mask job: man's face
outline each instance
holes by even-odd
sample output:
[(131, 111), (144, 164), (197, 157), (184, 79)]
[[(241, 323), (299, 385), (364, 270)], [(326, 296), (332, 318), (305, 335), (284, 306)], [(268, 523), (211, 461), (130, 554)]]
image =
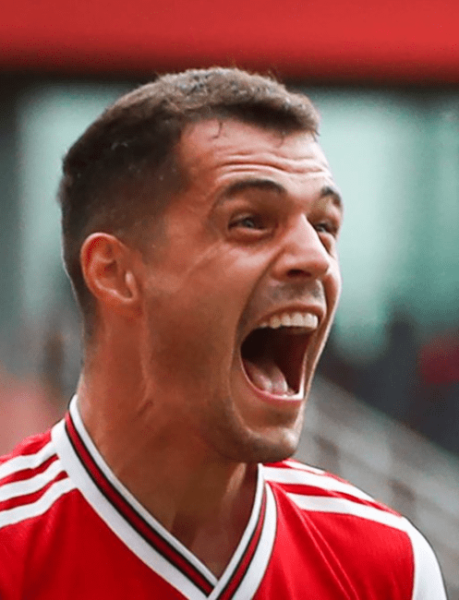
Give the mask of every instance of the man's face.
[(339, 200), (326, 159), (310, 133), (297, 133), (285, 136), (233, 120), (208, 120), (187, 127), (178, 148), (178, 158), (187, 176), (187, 187), (173, 197), (163, 216), (161, 236), (154, 236), (144, 258), (145, 340), (146, 372), (156, 390), (166, 390), (166, 396), (156, 400), (163, 418), (172, 420), (186, 435), (198, 438), (220, 456), (243, 462), (279, 460), (294, 453), (301, 432), (304, 407), (317, 361), (324, 345), (338, 301), (340, 285), (336, 240), (342, 217)]

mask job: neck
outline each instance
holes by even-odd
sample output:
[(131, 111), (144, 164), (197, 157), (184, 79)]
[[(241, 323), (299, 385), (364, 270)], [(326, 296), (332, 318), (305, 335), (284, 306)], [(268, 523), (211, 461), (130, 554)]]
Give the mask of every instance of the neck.
[(178, 422), (164, 416), (164, 411), (157, 410), (156, 398), (169, 401), (162, 390), (148, 391), (138, 386), (139, 376), (135, 375), (127, 385), (116, 385), (112, 378), (104, 381), (99, 372), (97, 378), (85, 374), (78, 388), (79, 407), (83, 421), (94, 443), (114, 473), (144, 507), (173, 535), (208, 566), (217, 576), (221, 574), (235, 550), (250, 516), (256, 485), (256, 466), (232, 461), (214, 453)]

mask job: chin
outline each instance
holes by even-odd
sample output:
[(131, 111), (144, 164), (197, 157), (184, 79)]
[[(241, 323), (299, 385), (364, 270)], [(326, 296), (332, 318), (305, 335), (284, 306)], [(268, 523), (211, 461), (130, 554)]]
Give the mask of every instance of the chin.
[(271, 444), (261, 443), (258, 448), (254, 448), (251, 454), (250, 460), (244, 460), (248, 463), (262, 463), (262, 464), (279, 462), (289, 458), (296, 452), (297, 444), (289, 445), (291, 444)]
[(233, 444), (227, 444), (223, 450), (227, 457), (238, 462), (251, 463), (269, 463), (281, 461), (290, 457), (296, 452), (299, 442), (302, 430), (303, 418), (298, 418), (296, 423), (288, 426), (276, 425), (256, 431), (246, 429), (243, 434), (240, 430), (239, 435), (233, 437)]
[(270, 463), (284, 460), (292, 456), (296, 451), (299, 443), (301, 432), (301, 427), (299, 431), (294, 430), (278, 431), (273, 435), (266, 435), (257, 440), (253, 446), (253, 454), (256, 458), (256, 462), (263, 463)]
[(291, 456), (296, 452), (303, 428), (306, 399), (290, 400), (266, 397), (252, 386), (247, 380), (241, 369), (234, 378), (230, 393), (213, 395), (211, 401), (206, 405), (204, 429), (200, 431), (217, 453), (231, 462), (246, 463), (255, 463), (278, 462)]

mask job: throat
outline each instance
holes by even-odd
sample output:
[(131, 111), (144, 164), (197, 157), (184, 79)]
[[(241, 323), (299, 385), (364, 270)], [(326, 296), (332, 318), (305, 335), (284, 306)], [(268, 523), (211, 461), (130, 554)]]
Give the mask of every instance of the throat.
[(241, 531), (239, 537), (232, 529), (218, 532), (205, 532), (196, 539), (194, 543), (189, 545), (188, 549), (218, 578), (223, 574), (238, 546), (243, 530)]
[(188, 512), (190, 507), (187, 502), (187, 509), (177, 514), (169, 529), (170, 533), (175, 537), (218, 578), (222, 575), (231, 560), (239, 545), (249, 521), (254, 506), (258, 479), (258, 471), (256, 467), (246, 467), (243, 481), (237, 490), (230, 490), (225, 498), (216, 499), (212, 491), (208, 490), (205, 497), (201, 497), (200, 507), (207, 504), (207, 510), (199, 517)]

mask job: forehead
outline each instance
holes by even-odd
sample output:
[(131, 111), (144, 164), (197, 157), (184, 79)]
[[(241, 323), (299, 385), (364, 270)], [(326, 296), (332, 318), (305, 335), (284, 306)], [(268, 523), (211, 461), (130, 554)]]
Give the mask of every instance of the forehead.
[(328, 163), (323, 152), (311, 133), (302, 131), (283, 135), (279, 132), (267, 130), (231, 119), (223, 120), (212, 119), (187, 126), (184, 131), (178, 147), (178, 154), (180, 162), (191, 182), (213, 179), (221, 181), (246, 174), (268, 174), (277, 178), (287, 178), (293, 183), (303, 181), (305, 177), (311, 182), (316, 178), (331, 184), (333, 180)]

